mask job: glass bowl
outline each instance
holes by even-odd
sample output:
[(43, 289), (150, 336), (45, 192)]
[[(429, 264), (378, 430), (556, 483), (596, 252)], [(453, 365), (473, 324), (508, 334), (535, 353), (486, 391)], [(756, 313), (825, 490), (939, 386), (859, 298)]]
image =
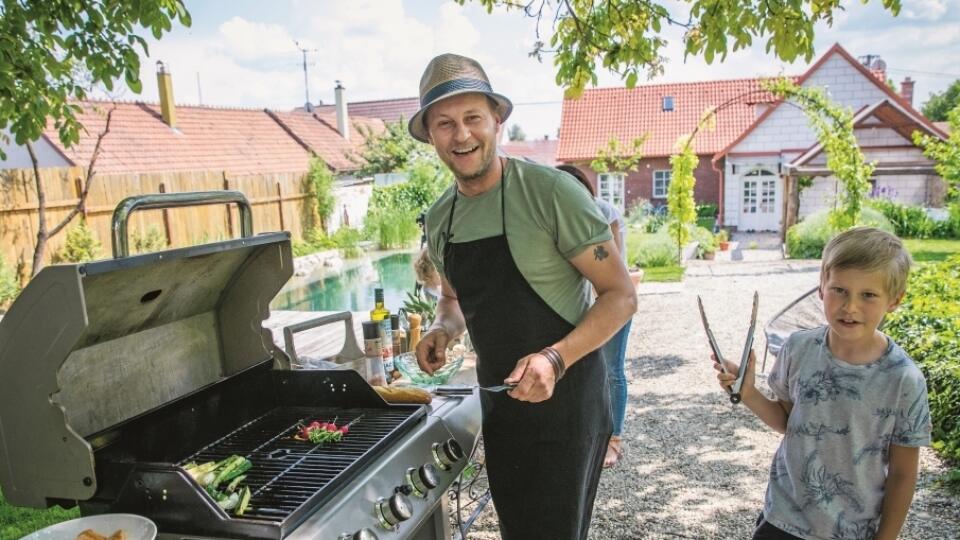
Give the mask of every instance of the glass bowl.
[(455, 352), (448, 349), (447, 354), (448, 361), (444, 366), (437, 370), (431, 375), (425, 372), (420, 368), (416, 359), (415, 353), (411, 352), (401, 354), (394, 359), (395, 365), (398, 370), (413, 383), (417, 385), (439, 385), (446, 384), (453, 375), (458, 372), (462, 365), (464, 360), (464, 356), (463, 352)]

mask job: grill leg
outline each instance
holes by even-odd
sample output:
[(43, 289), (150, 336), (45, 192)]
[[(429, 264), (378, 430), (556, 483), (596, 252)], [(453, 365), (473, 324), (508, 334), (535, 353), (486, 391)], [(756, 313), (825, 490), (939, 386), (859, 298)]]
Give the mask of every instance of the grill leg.
[(430, 517), (426, 519), (418, 530), (412, 535), (411, 540), (451, 540), (452, 536), (452, 531), (448, 515), (449, 502), (448, 497), (445, 493), (441, 499), (432, 511)]

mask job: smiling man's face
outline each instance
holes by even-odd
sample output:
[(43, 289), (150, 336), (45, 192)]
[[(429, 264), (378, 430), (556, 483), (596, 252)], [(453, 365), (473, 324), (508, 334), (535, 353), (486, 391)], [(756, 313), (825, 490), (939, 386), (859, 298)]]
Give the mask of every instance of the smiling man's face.
[(496, 158), (497, 137), (500, 121), (487, 97), (478, 93), (467, 93), (447, 98), (431, 106), (426, 114), (425, 123), (430, 139), (440, 158), (451, 170), (459, 181), (467, 183), (485, 178)]

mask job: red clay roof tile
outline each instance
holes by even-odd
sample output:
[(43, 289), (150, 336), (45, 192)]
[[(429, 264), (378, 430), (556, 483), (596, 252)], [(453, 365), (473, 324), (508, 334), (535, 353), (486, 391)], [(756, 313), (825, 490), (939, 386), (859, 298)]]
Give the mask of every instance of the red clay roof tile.
[[(680, 136), (689, 134), (696, 126), (706, 111), (747, 94), (746, 98), (725, 107), (718, 113), (714, 129), (701, 130), (696, 139), (695, 150), (697, 154), (713, 154), (733, 140), (753, 122), (757, 115), (755, 105), (759, 103), (772, 103), (775, 99), (760, 88), (762, 78), (682, 83), (640, 85), (633, 89), (617, 88), (589, 89), (577, 100), (564, 99), (557, 156), (557, 160), (566, 162), (588, 160), (596, 157), (598, 150), (606, 147), (611, 137), (617, 137), (621, 143), (628, 143), (636, 138), (648, 134), (642, 149), (645, 158), (671, 155)], [(663, 111), (664, 97), (673, 97), (673, 111)]]

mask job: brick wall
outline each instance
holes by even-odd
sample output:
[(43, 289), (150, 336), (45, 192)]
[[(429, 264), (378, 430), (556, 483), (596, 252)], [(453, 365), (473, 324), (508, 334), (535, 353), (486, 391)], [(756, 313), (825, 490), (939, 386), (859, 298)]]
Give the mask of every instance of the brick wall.
[[(628, 173), (625, 183), (625, 207), (628, 211), (640, 199), (645, 199), (657, 206), (666, 205), (667, 201), (665, 197), (656, 199), (652, 197), (654, 171), (671, 169), (668, 157), (644, 158), (638, 166), (638, 171)], [(700, 155), (699, 163), (694, 172), (696, 183), (694, 191), (694, 196), (697, 203), (711, 202), (719, 205), (719, 188), (720, 174), (712, 168), (710, 155)], [(576, 163), (575, 165), (582, 170), (590, 181), (597, 187), (597, 173), (590, 168), (588, 163)], [(722, 169), (722, 161), (717, 168)]]

